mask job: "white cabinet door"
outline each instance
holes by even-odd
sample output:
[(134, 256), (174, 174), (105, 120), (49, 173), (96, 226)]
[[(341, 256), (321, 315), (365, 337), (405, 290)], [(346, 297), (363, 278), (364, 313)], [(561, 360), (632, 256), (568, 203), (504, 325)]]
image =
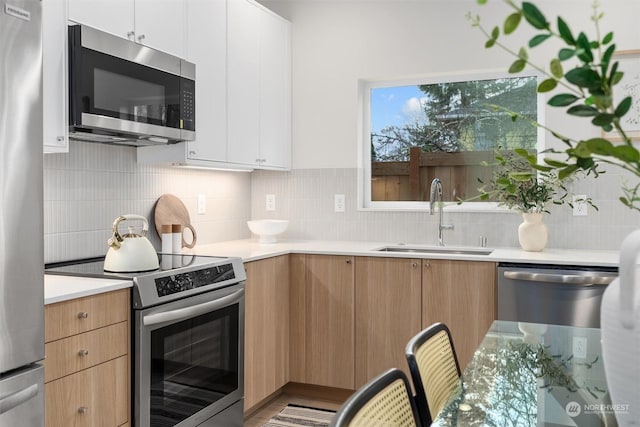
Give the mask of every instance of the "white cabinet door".
[(134, 16), (134, 0), (68, 0), (68, 8), (69, 20), (99, 29), (106, 32), (125, 38), (133, 39), (135, 29)]
[(43, 57), (43, 148), (45, 153), (56, 152), (68, 152), (68, 99), (67, 30), (67, 11), (66, 2), (55, 0), (44, 0), (42, 5)]
[(258, 29), (260, 22), (260, 10), (254, 3), (244, 0), (229, 0), (228, 5), (227, 35), (228, 57), (227, 69), (228, 77), (228, 100), (227, 104), (228, 124), (228, 162), (256, 165), (258, 160), (259, 126), (259, 105), (258, 100), (260, 84), (259, 82), (260, 62)]
[(226, 70), (226, 0), (188, 0), (187, 19), (189, 23), (187, 35), (188, 44), (187, 49), (187, 60), (196, 64), (196, 140), (188, 142), (187, 155), (189, 159), (221, 161), (226, 161), (227, 157)]
[(266, 12), (261, 15), (260, 30), (260, 66), (259, 117), (259, 156), (262, 167), (290, 168), (291, 158), (291, 90), (290, 23), (276, 15)]
[(291, 77), (290, 72), (290, 23), (251, 1), (245, 0), (231, 0), (228, 6), (228, 161), (252, 165), (258, 168), (290, 168)]
[(181, 57), (185, 57), (186, 45), (186, 36), (187, 26), (186, 22), (187, 10), (187, 0), (135, 0), (135, 38), (136, 42), (140, 43), (159, 50)]
[(69, 20), (96, 28), (101, 30), (148, 46), (181, 57), (185, 57), (186, 41), (186, 20), (187, 0), (68, 0), (69, 8)]

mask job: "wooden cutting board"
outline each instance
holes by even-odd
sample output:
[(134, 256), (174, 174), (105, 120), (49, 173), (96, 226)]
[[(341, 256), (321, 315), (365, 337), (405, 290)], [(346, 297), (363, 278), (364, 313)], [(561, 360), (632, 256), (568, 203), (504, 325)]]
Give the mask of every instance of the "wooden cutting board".
[(183, 247), (191, 248), (195, 245), (197, 236), (195, 230), (191, 224), (189, 212), (183, 202), (177, 197), (171, 194), (164, 194), (157, 199), (154, 210), (154, 224), (159, 238), (162, 225), (180, 224), (183, 230), (187, 227), (191, 232), (194, 239), (190, 242), (186, 242), (183, 235)]

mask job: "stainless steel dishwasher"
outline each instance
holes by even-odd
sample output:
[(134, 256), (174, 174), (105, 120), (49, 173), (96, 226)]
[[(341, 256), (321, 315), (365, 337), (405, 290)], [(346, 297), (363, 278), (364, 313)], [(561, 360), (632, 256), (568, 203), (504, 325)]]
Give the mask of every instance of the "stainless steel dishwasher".
[(599, 268), (572, 266), (520, 264), (515, 263), (500, 263), (498, 267), (498, 320), (505, 320), (596, 328), (600, 328), (600, 308), (602, 295), (606, 287), (618, 275), (617, 268)]

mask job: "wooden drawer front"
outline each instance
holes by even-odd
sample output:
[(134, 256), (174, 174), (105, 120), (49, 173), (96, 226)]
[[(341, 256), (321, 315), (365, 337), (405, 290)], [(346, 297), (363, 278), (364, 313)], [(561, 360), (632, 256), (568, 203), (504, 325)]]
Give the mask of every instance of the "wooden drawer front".
[(128, 382), (128, 356), (123, 356), (69, 376), (45, 384), (46, 413), (46, 427), (115, 427), (120, 426), (128, 422), (129, 405)]
[(49, 342), (112, 324), (128, 320), (130, 307), (129, 302), (129, 288), (110, 292), (48, 305), (45, 306), (45, 342)]
[(128, 322), (125, 321), (99, 329), (51, 342), (45, 344), (45, 383), (56, 379), (124, 355), (128, 353)]

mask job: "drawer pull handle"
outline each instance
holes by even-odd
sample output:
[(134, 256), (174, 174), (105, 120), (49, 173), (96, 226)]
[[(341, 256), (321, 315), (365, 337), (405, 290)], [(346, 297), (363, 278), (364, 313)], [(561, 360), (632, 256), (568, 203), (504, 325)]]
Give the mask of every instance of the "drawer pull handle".
[(89, 408), (85, 406), (80, 406), (82, 407), (78, 408), (78, 412), (81, 414), (86, 414), (89, 410)]
[(79, 312), (77, 316), (80, 319), (84, 319), (88, 318), (88, 313), (86, 312)]
[(88, 356), (89, 353), (88, 350), (85, 350), (83, 349), (78, 352), (78, 355), (82, 357), (87, 356)]

